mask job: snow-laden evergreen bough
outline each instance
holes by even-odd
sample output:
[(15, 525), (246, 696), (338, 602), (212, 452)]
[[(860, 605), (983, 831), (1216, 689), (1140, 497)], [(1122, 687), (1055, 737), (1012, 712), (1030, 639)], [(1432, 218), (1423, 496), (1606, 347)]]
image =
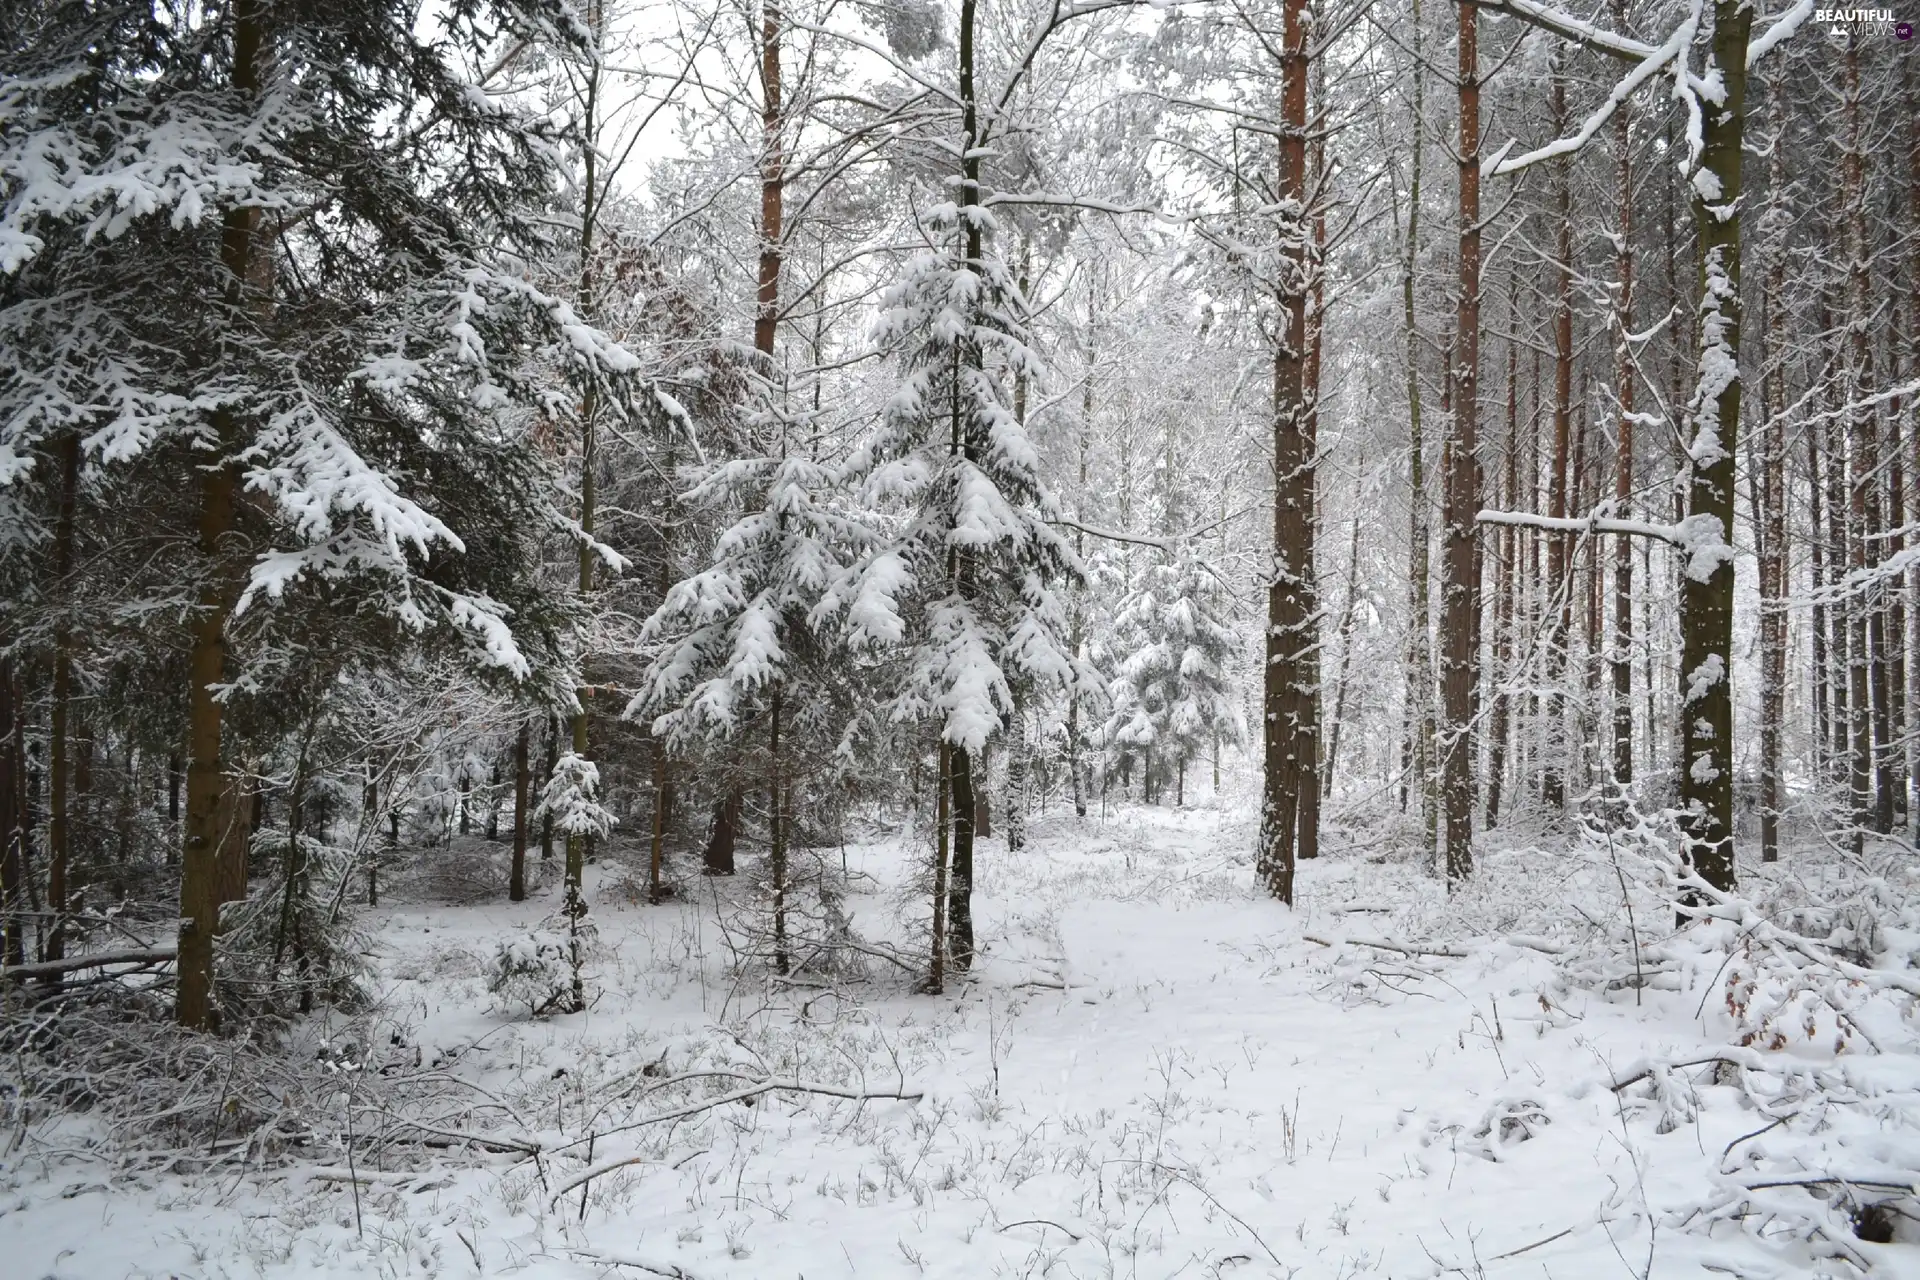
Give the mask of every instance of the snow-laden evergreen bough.
[(528, 436), (536, 420), (570, 414), (587, 388), (617, 407), (641, 361), (531, 282), (529, 264), (546, 250), (541, 217), (566, 140), (552, 124), (488, 93), (492, 77), (528, 48), (582, 39), (560, 3), (462, 0), (429, 16), (380, 0), (290, 6), (243, 2), (230, 7), (45, 4), (28, 13), (0, 97), (0, 485), (48, 484), (37, 453), (75, 440), (94, 470), (127, 469), (149, 488), (196, 491), (190, 526), (173, 540), (170, 595), (193, 600), (180, 1016), (190, 1026), (212, 1024), (212, 819), (222, 766), (219, 689), (232, 687), (252, 645), (236, 645), (235, 622), (303, 583), (325, 584), (338, 612), (382, 618), (396, 637), (438, 630), (456, 637), (475, 666), (524, 679), (554, 646), (525, 647), (517, 620), (538, 618), (545, 606), (530, 566), (540, 532), (577, 533), (555, 506), (552, 478)]

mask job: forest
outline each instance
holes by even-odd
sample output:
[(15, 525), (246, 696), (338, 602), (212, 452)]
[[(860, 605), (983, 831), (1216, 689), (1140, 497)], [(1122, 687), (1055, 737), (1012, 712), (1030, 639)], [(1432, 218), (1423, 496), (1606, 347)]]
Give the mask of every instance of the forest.
[(1920, 14), (1793, 0), (0, 0), (0, 1249), (45, 1276), (969, 1277), (1920, 1276)]

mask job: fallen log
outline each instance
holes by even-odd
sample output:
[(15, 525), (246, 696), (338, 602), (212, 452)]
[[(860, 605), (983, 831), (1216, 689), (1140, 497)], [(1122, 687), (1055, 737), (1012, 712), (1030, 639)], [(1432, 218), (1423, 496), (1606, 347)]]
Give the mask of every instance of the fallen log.
[(0, 969), (0, 979), (19, 982), (57, 977), (91, 968), (127, 965), (141, 967), (173, 961), (176, 957), (176, 948), (172, 946), (154, 948), (92, 953), (55, 960), (19, 964)]

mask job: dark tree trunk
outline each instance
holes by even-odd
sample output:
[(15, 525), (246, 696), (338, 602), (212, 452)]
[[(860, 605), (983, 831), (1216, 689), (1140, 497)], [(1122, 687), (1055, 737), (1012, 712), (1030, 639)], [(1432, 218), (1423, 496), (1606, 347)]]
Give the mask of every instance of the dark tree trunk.
[(13, 660), (0, 657), (0, 965), (14, 966), (25, 962), (25, 805), (21, 713)]
[(526, 899), (526, 858), (529, 836), (530, 790), (531, 777), (530, 756), (531, 721), (523, 719), (517, 731), (514, 750), (514, 785), (513, 840), (510, 869), (509, 894), (510, 901), (519, 902)]
[(956, 745), (949, 750), (949, 776), (952, 793), (951, 807), (953, 831), (948, 910), (948, 949), (952, 970), (964, 974), (970, 970), (975, 952), (971, 904), (973, 882), (975, 826), (979, 802), (974, 786), (970, 753), (963, 747)]
[(1477, 665), (1479, 597), (1477, 420), (1480, 263), (1480, 81), (1477, 57), (1477, 5), (1463, 0), (1458, 6), (1459, 168), (1458, 328), (1451, 372), (1453, 410), (1443, 464), (1445, 534), (1441, 656), (1443, 780), (1442, 793), (1448, 883), (1456, 883), (1473, 870), (1474, 740), (1472, 725)]
[(703, 873), (710, 876), (733, 876), (736, 871), (735, 858), (742, 798), (738, 788), (729, 786), (722, 794), (715, 806), (709, 835), (703, 857)]
[(42, 957), (46, 962), (63, 959), (68, 907), (68, 877), (72, 850), (71, 745), (72, 658), (73, 640), (71, 625), (73, 563), (80, 447), (79, 435), (68, 432), (57, 445), (60, 483), (53, 552), (54, 595), (62, 612), (55, 626), (49, 738), (49, 800), (47, 834), (47, 908), (51, 914)]

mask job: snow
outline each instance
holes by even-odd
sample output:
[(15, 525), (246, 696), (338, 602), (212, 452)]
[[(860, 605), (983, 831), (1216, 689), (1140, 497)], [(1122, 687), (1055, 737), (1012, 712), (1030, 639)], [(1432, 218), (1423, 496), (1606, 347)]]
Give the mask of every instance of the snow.
[[(1714, 1053), (1785, 1081), (1833, 1077), (1888, 1108), (1878, 1134), (1838, 1107), (1813, 1142), (1845, 1155), (1857, 1177), (1909, 1178), (1915, 1144), (1890, 1105), (1920, 1088), (1913, 1054), (1770, 1053), (1728, 1046), (1739, 1027), (1798, 1026), (1815, 995), (1757, 969), (1736, 974), (1725, 1009), (1700, 970), (1668, 971), (1637, 989), (1565, 982), (1567, 942), (1522, 935), (1516, 917), (1542, 882), (1578, 879), (1571, 855), (1486, 849), (1479, 877), (1451, 897), (1413, 863), (1376, 861), (1363, 848), (1303, 864), (1292, 912), (1253, 890), (1251, 796), (1184, 810), (1122, 808), (1084, 819), (1040, 817), (1022, 854), (981, 842), (976, 910), (986, 951), (971, 980), (937, 999), (882, 981), (786, 990), (728, 967), (720, 904), (746, 892), (730, 881), (660, 907), (641, 906), (619, 862), (591, 867), (597, 1001), (582, 1015), (530, 1021), (519, 989), (488, 992), (502, 971), (536, 985), (556, 940), (541, 931), (557, 888), (522, 904), (449, 905), (420, 895), (362, 918), (381, 1004), (369, 1023), (309, 1027), (351, 1100), (369, 1087), (351, 1072), (360, 1035), (391, 1062), (474, 1085), (446, 1128), (518, 1133), (549, 1149), (542, 1159), (431, 1148), (402, 1168), (385, 1156), (352, 1171), (322, 1144), (291, 1165), (193, 1177), (90, 1159), (79, 1142), (11, 1155), (0, 1192), (0, 1254), (21, 1277), (521, 1276), (541, 1280), (665, 1274), (717, 1280), (950, 1277), (1579, 1277), (1854, 1274), (1801, 1241), (1676, 1223), (1770, 1196), (1789, 1212), (1813, 1201), (1769, 1172), (1788, 1141), (1739, 1089), (1686, 1064)], [(895, 917), (913, 843), (879, 828), (838, 851), (860, 885), (848, 906), (864, 934), (914, 946)], [(637, 1090), (695, 1068), (719, 1072), (714, 1094), (738, 1100), (657, 1126), (617, 1132)], [(752, 1064), (782, 1076), (920, 1093), (918, 1100), (866, 1101), (733, 1087)], [(1882, 1277), (1920, 1276), (1920, 1248), (1851, 1242)], [(1728, 906), (1701, 936), (1759, 928)], [(606, 1136), (592, 1152), (562, 1145), (596, 1124)]]

